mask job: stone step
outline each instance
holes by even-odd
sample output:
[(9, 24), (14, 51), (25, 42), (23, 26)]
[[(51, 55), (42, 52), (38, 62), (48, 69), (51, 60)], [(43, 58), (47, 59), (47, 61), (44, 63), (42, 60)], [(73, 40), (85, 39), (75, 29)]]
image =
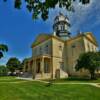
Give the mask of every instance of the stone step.
[(24, 72), (24, 75), (23, 73), (22, 77), (27, 78), (32, 78), (32, 73), (28, 72)]
[(37, 74), (35, 77), (35, 79), (41, 79), (41, 74)]

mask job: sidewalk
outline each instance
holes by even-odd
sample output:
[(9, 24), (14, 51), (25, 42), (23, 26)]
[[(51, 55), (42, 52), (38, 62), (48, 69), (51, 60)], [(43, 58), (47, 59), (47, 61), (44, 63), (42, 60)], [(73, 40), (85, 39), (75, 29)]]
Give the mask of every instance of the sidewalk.
[[(71, 83), (73, 82), (68, 83), (62, 82), (64, 83), (51, 83), (54, 84), (62, 85), (67, 84), (73, 84), (74, 85), (75, 84), (80, 85), (81, 84), (86, 85), (90, 85), (100, 88), (100, 83), (91, 83), (83, 82), (85, 83), (80, 83), (76, 82), (78, 83), (75, 82)], [(32, 81), (36, 81), (44, 83), (49, 83), (51, 82), (39, 80), (34, 80), (31, 78), (25, 78), (17, 77), (17, 79), (27, 80)]]

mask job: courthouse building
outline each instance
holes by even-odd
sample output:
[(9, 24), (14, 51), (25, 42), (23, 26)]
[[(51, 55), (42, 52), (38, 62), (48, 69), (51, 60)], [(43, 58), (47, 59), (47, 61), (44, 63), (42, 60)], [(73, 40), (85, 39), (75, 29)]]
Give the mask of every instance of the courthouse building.
[(53, 30), (54, 30), (53, 34), (41, 34), (37, 36), (35, 40), (32, 44), (31, 46), (32, 50), (32, 56), (25, 62), (24, 67), (24, 74), (27, 76), (25, 77), (29, 76), (35, 79), (39, 79), (56, 78), (63, 78), (67, 77), (71, 75), (87, 75), (88, 73), (89, 72), (85, 70), (81, 70), (77, 72), (76, 73), (75, 67), (77, 60), (79, 57), (79, 55), (85, 52), (93, 51), (93, 52), (97, 51), (98, 45), (95, 38), (91, 32), (81, 33), (80, 31), (76, 36), (72, 37), (70, 31), (69, 33), (70, 24), (69, 19), (65, 16), (63, 14), (59, 14), (59, 16), (56, 16), (55, 20), (54, 18)]

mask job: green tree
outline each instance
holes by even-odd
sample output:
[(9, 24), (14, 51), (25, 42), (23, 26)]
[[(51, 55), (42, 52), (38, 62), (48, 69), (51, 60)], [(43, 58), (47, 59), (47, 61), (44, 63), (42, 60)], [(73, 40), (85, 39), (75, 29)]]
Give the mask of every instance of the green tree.
[[(98, 64), (100, 64), (100, 51), (98, 51), (97, 54), (97, 60)], [(100, 67), (97, 68), (100, 70)], [(99, 66), (100, 66), (100, 65), (99, 65)]]
[(99, 50), (98, 55), (100, 58), (100, 52)]
[(18, 58), (14, 57), (13, 57), (9, 59), (6, 65), (7, 65), (7, 68), (12, 72), (16, 71), (14, 70), (19, 70), (21, 62), (20, 62)]
[(1, 44), (0, 45), (0, 58), (1, 58), (5, 55), (3, 53), (8, 51), (8, 49), (7, 45)]
[[(60, 8), (64, 8), (69, 11), (74, 11), (73, 4), (73, 2), (77, 1), (75, 0), (25, 0), (26, 4), (26, 8), (29, 9), (27, 10), (33, 14), (32, 18), (33, 16), (33, 19), (37, 19), (40, 15), (43, 20), (44, 20), (48, 19), (48, 15), (51, 8), (52, 9), (56, 8), (57, 4)], [(15, 0), (15, 8), (20, 9), (22, 4), (22, 0)], [(87, 4), (91, 1), (89, 0), (79, 0), (79, 2), (81, 2), (83, 4)], [(3, 0), (6, 1), (8, 0)]]
[(27, 58), (23, 59), (23, 61), (21, 63), (21, 65), (19, 69), (20, 70), (22, 71), (24, 67), (24, 65), (28, 60), (28, 58)]
[(99, 60), (100, 56), (99, 57), (98, 53), (92, 52), (89, 52), (85, 53), (81, 55), (80, 56), (78, 60), (77, 61), (76, 67), (75, 67), (77, 71), (78, 71), (83, 68), (88, 70), (89, 71), (91, 75), (91, 79), (95, 79), (96, 77), (95, 76), (95, 72), (100, 66), (100, 60), (99, 62), (100, 58)]
[(2, 65), (0, 65), (0, 76), (6, 76), (8, 71), (6, 66)]

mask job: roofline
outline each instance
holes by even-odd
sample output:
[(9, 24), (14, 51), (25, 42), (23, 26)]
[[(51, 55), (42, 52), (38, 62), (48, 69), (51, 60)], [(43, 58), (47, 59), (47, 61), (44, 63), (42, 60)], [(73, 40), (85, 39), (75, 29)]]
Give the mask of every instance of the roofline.
[[(76, 39), (81, 37), (85, 37), (86, 38), (90, 41), (97, 46), (98, 46), (97, 41), (96, 43), (90, 40), (86, 35), (87, 34), (80, 34), (77, 36), (73, 37), (68, 40), (65, 41), (56, 36), (52, 35), (50, 35), (50, 37), (44, 41), (37, 44), (33, 46), (30, 47), (33, 48), (39, 45), (48, 40), (53, 38), (58, 40), (64, 43), (75, 40)], [(85, 32), (88, 34), (89, 33), (95, 38), (92, 34), (92, 32)]]
[(62, 42), (66, 42), (62, 40), (58, 37), (53, 35), (52, 34), (49, 38), (44, 41), (33, 46), (30, 47), (33, 48), (39, 45), (48, 40), (53, 38), (58, 40)]
[(52, 37), (47, 38), (49, 39), (44, 40), (44, 41), (34, 45), (31, 45), (31, 48), (33, 48), (37, 46), (50, 39)]
[(72, 37), (68, 40), (65, 42), (73, 41), (73, 40), (83, 36), (83, 34), (80, 34), (80, 35), (73, 37)]
[[(90, 41), (97, 46), (99, 46), (93, 34), (91, 33), (93, 32), (86, 32), (85, 37)], [(87, 36), (87, 34), (91, 34), (93, 37), (95, 41), (96, 42), (91, 41)]]
[[(95, 43), (89, 39), (86, 35), (87, 34), (79, 34), (79, 35), (69, 39), (70, 40), (65, 41), (67, 42), (72, 41), (78, 38), (83, 37), (87, 38), (87, 39), (97, 46), (98, 46), (97, 42)], [(92, 34), (91, 32), (85, 32), (87, 33), (91, 33), (92, 36), (94, 37)]]

